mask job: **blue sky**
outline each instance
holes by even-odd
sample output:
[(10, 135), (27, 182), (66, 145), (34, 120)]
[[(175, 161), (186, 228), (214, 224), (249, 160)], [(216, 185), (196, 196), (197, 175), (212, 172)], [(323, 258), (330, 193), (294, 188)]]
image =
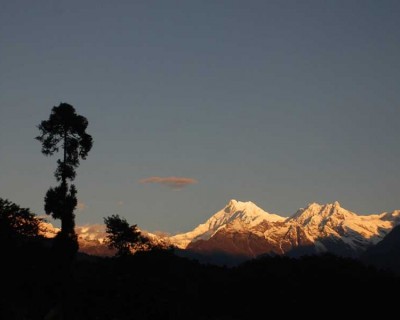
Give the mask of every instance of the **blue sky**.
[[(57, 184), (53, 176), (57, 157), (47, 158), (40, 153), (40, 143), (34, 140), (39, 122), (48, 118), (51, 108), (61, 102), (70, 103), (89, 120), (88, 132), (94, 137), (94, 148), (78, 169), (76, 182), (81, 209), (77, 213), (77, 224), (102, 223), (102, 217), (117, 213), (145, 229), (171, 232), (186, 231), (203, 221), (233, 198), (244, 201), (253, 201), (267, 211), (288, 216), (311, 202), (327, 203), (337, 200), (346, 208), (359, 213), (381, 212), (400, 208), (400, 135), (399, 131), (400, 107), (400, 1), (67, 1), (1, 1), (0, 7), (0, 197), (7, 198), (39, 214), (43, 214), (43, 198), (48, 188)], [(197, 181), (178, 189), (168, 182), (153, 181), (173, 176)]]

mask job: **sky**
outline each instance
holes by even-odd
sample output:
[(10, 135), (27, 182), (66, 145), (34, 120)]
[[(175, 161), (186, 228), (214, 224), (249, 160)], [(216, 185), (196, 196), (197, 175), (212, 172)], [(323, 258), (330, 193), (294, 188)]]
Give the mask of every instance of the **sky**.
[(90, 121), (87, 132), (95, 139), (93, 148), (77, 170), (76, 186), (78, 190), (77, 224), (103, 223), (103, 217), (118, 214), (143, 229), (173, 233), (188, 231), (222, 208), (231, 199), (254, 202), (268, 212), (289, 216), (310, 202), (329, 203), (338, 200), (343, 207), (358, 213), (367, 214), (400, 209), (400, 89), (400, 1), (394, 1), (111, 1), (32, 1), (4, 0), (0, 3), (0, 195), (42, 216), (44, 196), (49, 187), (57, 184), (53, 175), (58, 157), (42, 156), (40, 143), (33, 138), (39, 134), (37, 125), (48, 118), (52, 107), (67, 102)]

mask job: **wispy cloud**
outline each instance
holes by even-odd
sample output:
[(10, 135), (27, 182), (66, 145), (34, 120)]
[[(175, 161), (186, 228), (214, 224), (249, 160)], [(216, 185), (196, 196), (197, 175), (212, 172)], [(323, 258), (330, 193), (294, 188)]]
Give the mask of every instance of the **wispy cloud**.
[(139, 183), (146, 184), (151, 183), (155, 183), (163, 185), (175, 190), (180, 190), (185, 187), (191, 184), (195, 184), (199, 182), (198, 181), (194, 179), (185, 177), (164, 177), (152, 176), (154, 177), (150, 177), (139, 180)]

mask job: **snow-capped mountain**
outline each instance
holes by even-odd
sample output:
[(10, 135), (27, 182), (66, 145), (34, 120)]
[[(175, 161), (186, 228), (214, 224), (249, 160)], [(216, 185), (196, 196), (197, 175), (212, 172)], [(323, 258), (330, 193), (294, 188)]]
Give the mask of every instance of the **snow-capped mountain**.
[[(105, 225), (99, 224), (94, 224), (90, 225), (75, 226), (75, 231), (78, 237), (79, 247), (79, 251), (90, 255), (107, 256), (112, 256), (117, 252), (113, 249), (109, 249), (105, 242), (106, 235), (106, 229)], [(171, 244), (168, 237), (162, 237), (158, 235), (141, 230), (142, 233), (149, 239), (153, 246), (168, 248)], [(42, 221), (40, 225), (40, 234), (47, 238), (54, 238), (60, 230), (60, 228), (56, 228), (49, 222)]]
[(60, 230), (61, 229), (54, 227), (51, 223), (42, 220), (39, 225), (39, 234), (47, 238), (54, 238), (56, 235)]
[[(89, 225), (78, 226), (74, 229), (78, 237), (79, 247), (79, 251), (87, 254), (103, 256), (111, 256), (115, 254), (115, 250), (109, 249), (104, 242), (106, 235), (105, 229), (105, 225), (97, 224)], [(60, 228), (55, 227), (49, 222), (42, 221), (40, 225), (40, 234), (47, 238), (54, 238), (60, 230)]]
[(316, 244), (317, 248), (324, 250), (329, 250), (326, 245), (327, 242), (337, 241), (341, 241), (348, 246), (350, 250), (365, 250), (369, 245), (378, 243), (400, 220), (399, 211), (395, 211), (391, 213), (387, 213), (368, 215), (358, 215), (341, 207), (339, 203), (336, 202), (332, 204), (320, 205), (316, 203), (309, 204), (307, 208), (298, 210), (288, 222), (294, 226), (300, 226), (310, 240)]
[(191, 231), (186, 233), (176, 235), (169, 238), (171, 244), (183, 249), (187, 247), (189, 243), (201, 240), (207, 240), (214, 236), (216, 232), (217, 232), (228, 225), (234, 223), (238, 226), (244, 224), (248, 229), (258, 225), (263, 221), (274, 222), (284, 221), (286, 218), (273, 214), (268, 213), (263, 210), (251, 202), (242, 202), (234, 200), (231, 200), (223, 209), (219, 211), (206, 221), (205, 223), (201, 224)]
[(253, 257), (268, 253), (301, 255), (299, 254), (325, 252), (327, 251), (346, 256), (357, 256), (367, 248), (378, 242), (396, 225), (400, 223), (400, 211), (370, 215), (359, 215), (341, 207), (338, 202), (322, 205), (313, 202), (305, 208), (299, 209), (291, 218), (285, 218), (275, 215), (270, 215), (250, 202), (240, 202), (232, 200), (227, 206), (209, 219), (206, 223), (199, 226), (190, 232), (172, 237), (170, 241), (179, 247), (206, 254), (221, 253)]

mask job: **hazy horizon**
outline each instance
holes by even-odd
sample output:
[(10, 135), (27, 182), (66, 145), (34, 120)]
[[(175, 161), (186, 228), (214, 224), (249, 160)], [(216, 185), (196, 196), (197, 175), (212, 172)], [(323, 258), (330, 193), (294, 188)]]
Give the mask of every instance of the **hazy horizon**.
[(160, 1), (144, 2), (70, 1), (64, 4), (44, 1), (37, 5), (28, 1), (11, 1), (0, 4), (0, 155), (0, 195), (42, 216), (45, 192), (57, 183), (53, 175), (58, 157), (43, 157), (39, 141), (33, 140), (38, 134), (37, 125), (48, 117), (53, 106), (66, 101), (89, 120), (88, 132), (93, 136), (94, 145), (86, 160), (82, 161), (74, 182), (78, 190), (77, 225), (102, 223), (105, 216), (118, 214), (143, 229), (175, 233), (190, 230), (226, 205), (230, 199), (253, 202), (268, 212), (288, 216), (311, 202), (328, 203), (339, 201), (344, 208), (360, 214), (369, 214), (400, 209), (399, 131), (400, 107), (400, 1), (286, 1)]

